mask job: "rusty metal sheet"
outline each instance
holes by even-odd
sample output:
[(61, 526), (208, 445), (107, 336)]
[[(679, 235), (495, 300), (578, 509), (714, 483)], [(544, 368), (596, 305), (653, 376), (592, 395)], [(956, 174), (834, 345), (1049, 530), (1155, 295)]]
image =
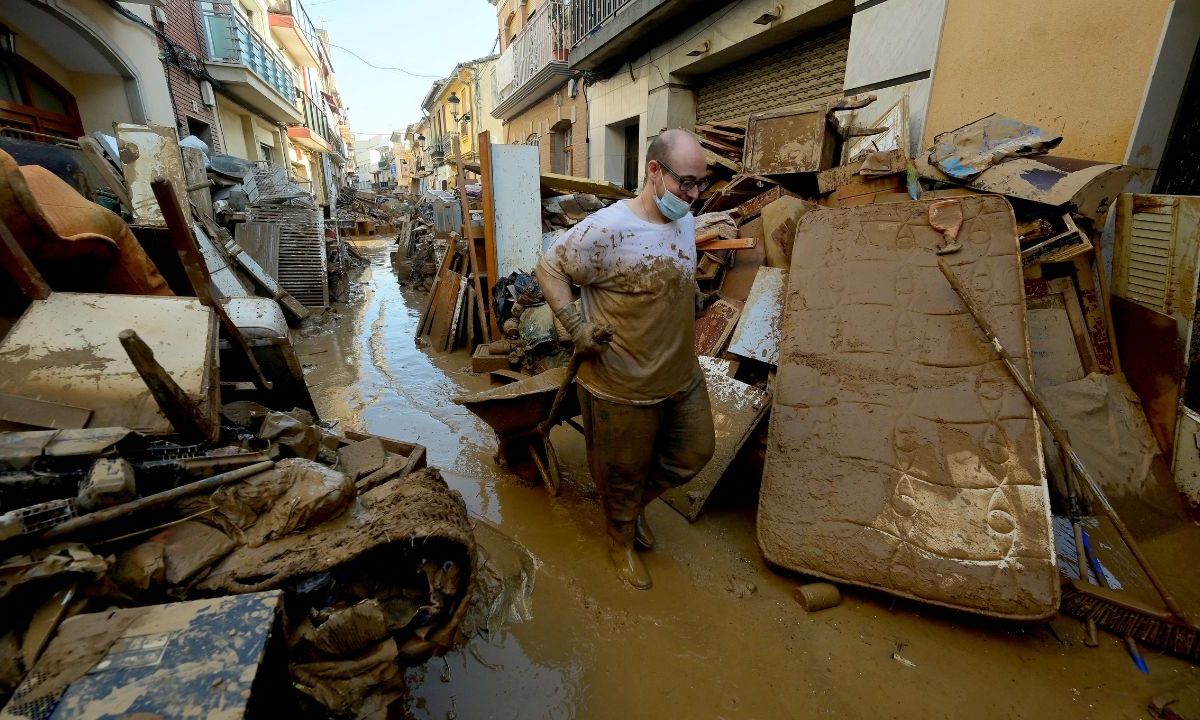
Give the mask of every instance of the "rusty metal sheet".
[(144, 125), (117, 123), (115, 127), (124, 180), (131, 198), (134, 224), (158, 227), (165, 227), (165, 221), (150, 184), (153, 179), (160, 176), (170, 180), (182, 208), (188, 208), (185, 174), (176, 132), (173, 128), (155, 125)]
[(1112, 295), (1114, 324), (1117, 337), (1121, 340), (1118, 347), (1123, 372), (1130, 385), (1141, 399), (1145, 414), (1165, 457), (1172, 457), (1181, 386), (1184, 380), (1185, 341), (1181, 337), (1176, 319), (1168, 315), (1152, 310), (1118, 295)]
[(666, 503), (693, 523), (702, 512), (705, 504), (748, 438), (766, 414), (770, 406), (770, 396), (767, 392), (734, 379), (728, 375), (729, 361), (706, 357), (699, 357), (704, 372), (712, 409), (715, 437), (715, 449), (713, 457), (700, 473), (686, 484), (667, 491), (662, 497)]
[[(799, 223), (804, 239), (795, 249), (781, 326), (780, 358), (758, 514), (757, 538), (767, 560), (781, 567), (930, 603), (995, 617), (1029, 620), (1050, 618), (1058, 608), (1059, 586), (1039, 432), (1033, 410), (937, 266), (934, 249), (943, 243), (942, 235), (928, 225), (929, 201), (853, 207), (808, 214)], [(1027, 374), (1030, 366), (1022, 278), (1013, 212), (1003, 197), (963, 197), (962, 249), (946, 259), (986, 312), (1014, 363)]]
[(783, 307), (783, 299), (787, 286), (788, 271), (764, 266), (759, 268), (745, 305), (731, 339), (728, 352), (774, 365), (778, 365), (779, 339), (779, 323)]
[(743, 160), (743, 173), (750, 175), (765, 175), (816, 172), (833, 167), (835, 139), (826, 122), (827, 105), (820, 105), (805, 109), (776, 111), (751, 115), (748, 122)]
[(33, 302), (0, 344), (0, 391), (93, 410), (89, 428), (120, 426), (147, 433), (170, 433), (173, 427), (162, 413), (118, 340), (118, 333), (127, 328), (135, 330), (154, 351), (156, 360), (215, 423), (219, 403), (216, 399), (216, 327), (214, 313), (195, 298), (98, 294), (54, 293), (49, 299)]
[(695, 323), (695, 351), (698, 356), (715, 356), (720, 353), (738, 320), (742, 306), (741, 302), (722, 298), (705, 310)]

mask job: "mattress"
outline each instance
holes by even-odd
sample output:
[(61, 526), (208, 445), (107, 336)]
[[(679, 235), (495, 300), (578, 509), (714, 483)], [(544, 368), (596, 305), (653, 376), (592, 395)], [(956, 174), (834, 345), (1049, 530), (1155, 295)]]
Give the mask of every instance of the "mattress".
[[(927, 221), (928, 201), (810, 212), (799, 223), (781, 325), (780, 358), (758, 514), (758, 541), (767, 560), (784, 568), (926, 602), (996, 617), (1029, 620), (1048, 618), (1058, 607), (1058, 581), (1039, 430), (1031, 407), (937, 267), (935, 249), (944, 239)], [(1018, 247), (1012, 208), (999, 196), (961, 197), (964, 221), (959, 237), (963, 249), (944, 258), (985, 310), (1005, 347), (1025, 373), (1030, 365)]]

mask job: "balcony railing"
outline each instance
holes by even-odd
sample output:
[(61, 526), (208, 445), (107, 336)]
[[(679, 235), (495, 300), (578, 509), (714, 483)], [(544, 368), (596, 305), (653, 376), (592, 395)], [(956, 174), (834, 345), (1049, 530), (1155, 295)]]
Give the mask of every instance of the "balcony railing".
[(571, 8), (571, 26), (573, 43), (577, 44), (583, 41), (587, 35), (600, 26), (610, 18), (625, 5), (629, 4), (632, 0), (573, 0)]
[(315, 28), (299, 0), (270, 0), (268, 7), (269, 12), (291, 16), (295, 19), (297, 28), (308, 42), (313, 49), (319, 48), (320, 46)]
[(206, 50), (209, 61), (237, 64), (245, 67), (277, 91), (290, 103), (294, 101), (296, 91), (292, 74), (287, 63), (262, 37), (249, 26), (245, 19), (233, 11), (230, 3), (207, 0), (197, 0), (196, 7), (204, 29)]
[(309, 97), (306, 93), (298, 92), (298, 103), (301, 107), (305, 120), (304, 125), (313, 132), (320, 135), (325, 141), (336, 149), (341, 143), (341, 139), (333, 130), (320, 106)]
[(568, 0), (549, 0), (535, 12), (527, 24), (493, 67), (494, 78), (493, 87), (495, 108), (499, 106), (537, 76), (539, 72), (554, 62), (566, 63), (572, 43), (572, 36), (569, 19), (571, 4)]
[(433, 139), (428, 149), (433, 166), (444, 164), (447, 155), (450, 153), (450, 141), (448, 136), (442, 136)]

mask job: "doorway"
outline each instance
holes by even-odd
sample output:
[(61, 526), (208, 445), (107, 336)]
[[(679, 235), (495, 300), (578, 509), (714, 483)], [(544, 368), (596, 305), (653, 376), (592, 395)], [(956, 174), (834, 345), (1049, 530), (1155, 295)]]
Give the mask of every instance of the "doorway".
[(639, 124), (636, 119), (624, 128), (624, 178), (623, 187), (629, 191), (636, 191), (638, 182), (640, 141)]

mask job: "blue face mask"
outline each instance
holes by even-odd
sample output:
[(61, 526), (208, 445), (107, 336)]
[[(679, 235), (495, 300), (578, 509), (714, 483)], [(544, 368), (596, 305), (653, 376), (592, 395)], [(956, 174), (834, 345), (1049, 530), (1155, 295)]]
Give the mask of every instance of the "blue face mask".
[(666, 189), (664, 179), (663, 184), (664, 195), (660, 198), (656, 193), (654, 197), (655, 202), (659, 210), (668, 221), (675, 221), (687, 215), (690, 209), (690, 204), (672, 193)]

